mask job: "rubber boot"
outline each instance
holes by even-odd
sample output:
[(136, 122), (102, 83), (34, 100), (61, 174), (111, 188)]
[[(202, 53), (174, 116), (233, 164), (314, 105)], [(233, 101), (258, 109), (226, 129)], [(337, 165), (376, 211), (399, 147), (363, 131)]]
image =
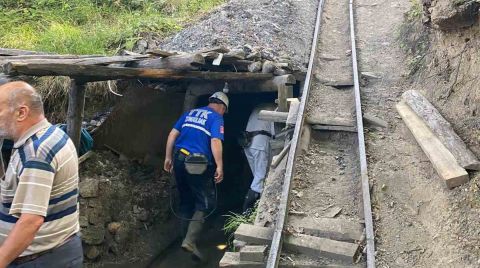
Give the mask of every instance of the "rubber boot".
[(260, 198), (260, 193), (254, 191), (250, 189), (249, 190), (246, 195), (245, 198), (243, 206), (243, 211), (244, 213), (248, 211), (246, 210), (253, 208), (253, 205), (254, 207), (256, 201)]
[(200, 211), (196, 211), (193, 215), (192, 220), (189, 224), (188, 229), (186, 236), (181, 245), (182, 249), (188, 252), (192, 253), (193, 259), (199, 261), (203, 261), (204, 259), (203, 255), (199, 251), (196, 245), (204, 223), (204, 212)]

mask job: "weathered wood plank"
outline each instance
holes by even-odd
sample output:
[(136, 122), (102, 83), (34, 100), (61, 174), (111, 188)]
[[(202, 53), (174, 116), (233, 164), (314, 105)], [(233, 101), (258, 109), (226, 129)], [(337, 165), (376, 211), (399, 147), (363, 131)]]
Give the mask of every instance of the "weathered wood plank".
[(240, 259), (241, 261), (262, 262), (264, 261), (264, 259), (267, 247), (266, 245), (256, 246), (251, 246), (247, 245), (240, 250)]
[(402, 101), (396, 107), (403, 120), (412, 133), (416, 140), (432, 163), (439, 176), (445, 181), (447, 186), (451, 188), (458, 186), (468, 181), (468, 174), (457, 162), (453, 155), (442, 143), (425, 123), (407, 104)]
[(200, 54), (183, 54), (181, 55), (175, 55), (163, 58), (160, 58), (143, 60), (133, 63), (131, 67), (140, 68), (168, 69), (179, 70), (198, 70), (201, 66), (205, 64), (205, 58)]
[(22, 75), (45, 76), (64, 76), (79, 77), (86, 81), (96, 81), (120, 79), (138, 79), (145, 78), (161, 80), (196, 79), (211, 80), (265, 80), (273, 78), (272, 74), (255, 73), (215, 72), (182, 71), (178, 70), (162, 69), (127, 68), (90, 65), (49, 64), (34, 64), (10, 63), (4, 66), (5, 73), (9, 75)]
[(105, 65), (119, 63), (123, 63), (137, 61), (145, 59), (150, 57), (144, 55), (139, 56), (117, 56), (107, 57), (73, 58), (58, 59), (40, 58), (26, 59), (22, 59), (22, 57), (0, 57), (0, 64), (3, 65), (9, 63), (36, 64), (67, 64), (90, 65)]
[[(317, 237), (306, 235), (299, 234), (295, 235), (285, 235), (284, 242), (284, 246), (287, 250), (313, 256), (321, 256), (353, 263), (359, 248), (357, 244), (331, 240), (331, 239)], [(274, 229), (266, 227), (254, 226), (255, 225), (242, 224), (235, 233), (235, 238), (246, 242), (250, 244), (260, 245), (264, 245), (272, 241)]]
[[(287, 125), (294, 125), (296, 121), (298, 113), (298, 108), (299, 110), (300, 102), (299, 103), (298, 99), (294, 99), (294, 100), (290, 102), (290, 108), (289, 106), (288, 116), (286, 122)], [(288, 102), (288, 99), (287, 100)]]
[(311, 137), (311, 132), (312, 128), (311, 125), (305, 123), (302, 129), (301, 137), (300, 138), (299, 149), (302, 154), (308, 151), (310, 145)]
[(276, 168), (280, 163), (288, 152), (290, 148), (291, 144), (290, 141), (282, 150), (278, 155), (274, 156), (273, 155), (271, 166), (272, 168)]
[(258, 117), (260, 121), (261, 120), (268, 121), (285, 123), (287, 120), (289, 112), (280, 112), (265, 110), (261, 110)]
[(309, 235), (341, 241), (348, 242), (362, 241), (363, 231), (363, 227), (358, 223), (344, 219), (334, 218), (316, 218), (308, 217), (290, 216), (288, 224), (296, 228), (302, 228), (304, 234)]
[(347, 126), (329, 125), (312, 125), (312, 129), (314, 130), (321, 131), (338, 131), (351, 132), (356, 133), (357, 131), (356, 127), (354, 126)]
[(416, 90), (410, 90), (405, 92), (402, 96), (403, 99), (410, 107), (426, 124), (457, 160), (457, 161), (463, 168), (471, 170), (480, 170), (480, 162), (477, 158), (467, 147), (461, 138), (456, 134), (451, 125), (428, 100)]
[(80, 164), (82, 163), (91, 157), (94, 153), (91, 151), (89, 151), (87, 152), (83, 155), (79, 157), (78, 162)]
[(284, 245), (285, 249), (290, 251), (312, 256), (320, 256), (330, 258), (347, 262), (354, 263), (356, 257), (359, 249), (359, 245), (352, 243), (337, 241), (329, 239), (306, 235), (285, 235)]
[(347, 126), (351, 126), (351, 127), (355, 126), (355, 122), (354, 120), (350, 118), (336, 117), (333, 118), (327, 115), (321, 114), (309, 114), (305, 119), (306, 123), (308, 123), (312, 125), (328, 125)]
[(67, 133), (73, 142), (78, 152), (79, 150), (81, 135), (81, 128), (83, 120), (84, 115), (85, 95), (86, 91), (85, 84), (72, 79), (71, 84), (71, 88), (69, 92), (68, 108), (67, 115)]
[[(363, 268), (363, 265), (334, 265), (336, 264), (327, 265), (319, 264), (314, 261), (310, 260), (295, 259), (294, 262), (287, 260), (281, 260), (278, 266), (280, 268)], [(246, 268), (265, 268), (265, 263), (259, 262), (245, 262), (240, 260), (240, 252), (226, 252), (220, 262), (219, 267)]]

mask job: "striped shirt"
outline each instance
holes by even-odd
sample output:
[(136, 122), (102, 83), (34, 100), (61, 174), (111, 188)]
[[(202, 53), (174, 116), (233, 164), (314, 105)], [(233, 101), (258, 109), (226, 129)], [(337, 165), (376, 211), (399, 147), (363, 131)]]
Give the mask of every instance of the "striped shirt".
[(1, 180), (0, 233), (0, 243), (2, 245), (22, 213), (44, 216), (44, 223), (36, 234), (32, 244), (19, 256), (24, 256), (38, 253), (59, 246), (68, 238), (79, 231), (78, 190), (78, 159), (75, 147), (67, 135), (60, 129), (50, 124), (47, 120), (43, 120), (29, 129), (14, 145), (12, 156), (5, 174), (5, 178)]

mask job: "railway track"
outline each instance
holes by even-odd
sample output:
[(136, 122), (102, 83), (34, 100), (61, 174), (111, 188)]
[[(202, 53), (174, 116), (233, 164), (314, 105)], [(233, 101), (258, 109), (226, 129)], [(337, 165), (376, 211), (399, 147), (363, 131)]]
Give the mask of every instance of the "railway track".
[(353, 0), (319, 0), (317, 16), (308, 69), (288, 154), (276, 170), (271, 171), (269, 176), (280, 176), (283, 180), (280, 197), (274, 218), (268, 227), (266, 221), (256, 221), (256, 226), (240, 226), (235, 235), (236, 239), (252, 244), (268, 244), (268, 247), (252, 247), (247, 250), (267, 255), (263, 263), (256, 263), (248, 257), (251, 252), (240, 253), (232, 265), (220, 265), (226, 267), (322, 267), (326, 265), (359, 266), (375, 267), (374, 246), (374, 237), (363, 127), (355, 35), (354, 8)]

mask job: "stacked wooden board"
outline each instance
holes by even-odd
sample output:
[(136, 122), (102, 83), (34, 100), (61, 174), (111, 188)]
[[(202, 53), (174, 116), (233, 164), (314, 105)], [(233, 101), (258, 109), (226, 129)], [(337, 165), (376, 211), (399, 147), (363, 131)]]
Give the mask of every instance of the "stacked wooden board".
[(467, 147), (460, 137), (456, 134), (451, 125), (428, 100), (417, 91), (413, 90), (408, 90), (402, 96), (402, 101), (397, 106), (398, 111), (405, 123), (412, 133), (418, 143), (431, 162), (438, 174), (445, 182), (449, 188), (455, 187), (467, 182), (469, 178), (466, 170), (480, 170), (480, 162), (472, 152)]

